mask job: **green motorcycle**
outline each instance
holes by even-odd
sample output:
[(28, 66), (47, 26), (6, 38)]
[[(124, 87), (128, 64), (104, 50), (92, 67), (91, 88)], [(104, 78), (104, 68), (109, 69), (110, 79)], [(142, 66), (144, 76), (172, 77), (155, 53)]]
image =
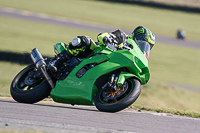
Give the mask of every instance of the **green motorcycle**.
[[(44, 59), (40, 53), (37, 48), (33, 49), (31, 53), (31, 57), (34, 63), (25, 68), (20, 72), (16, 76), (13, 80), (10, 88), (11, 94), (14, 100), (18, 102), (25, 103), (35, 103), (40, 101), (50, 95), (55, 102), (64, 103), (75, 105), (95, 105), (98, 110), (108, 112), (115, 112), (120, 111), (126, 108), (135, 102), (139, 96), (141, 91), (141, 85), (147, 84), (150, 76), (148, 65), (148, 59), (146, 55), (149, 54), (150, 48), (145, 46), (145, 49), (141, 49), (132, 39), (128, 39), (126, 44), (120, 51), (115, 49), (119, 49), (112, 45), (98, 45), (95, 49), (91, 55), (86, 58), (82, 59), (76, 58), (74, 57), (67, 61), (62, 64), (59, 68), (57, 72), (53, 72), (48, 69), (48, 64), (51, 63), (51, 58)], [(58, 53), (63, 50), (62, 44), (55, 47), (55, 51)]]

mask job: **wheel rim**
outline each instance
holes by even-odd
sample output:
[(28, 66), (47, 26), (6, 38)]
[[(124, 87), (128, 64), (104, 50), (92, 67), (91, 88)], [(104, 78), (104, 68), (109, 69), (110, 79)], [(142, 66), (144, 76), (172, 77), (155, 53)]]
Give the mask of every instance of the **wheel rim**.
[(103, 90), (100, 92), (99, 99), (102, 102), (100, 103), (107, 104), (113, 104), (118, 102), (122, 100), (128, 96), (132, 90), (133, 88), (133, 84), (130, 80), (126, 80), (128, 81), (126, 82), (121, 86), (118, 87), (118, 90), (114, 91), (109, 90), (107, 91), (108, 90)]
[(44, 78), (38, 79), (31, 78), (28, 76), (29, 72), (33, 71), (34, 67), (33, 67), (29, 69), (22, 74), (18, 79), (16, 83), (16, 88), (21, 91), (27, 91), (32, 89), (41, 84), (44, 80)]

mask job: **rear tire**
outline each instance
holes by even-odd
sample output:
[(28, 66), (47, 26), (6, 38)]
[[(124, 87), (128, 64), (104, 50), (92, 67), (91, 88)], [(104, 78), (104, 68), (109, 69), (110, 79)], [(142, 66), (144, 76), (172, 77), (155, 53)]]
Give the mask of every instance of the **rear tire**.
[[(26, 86), (25, 81), (27, 77), (29, 72), (33, 70), (35, 67), (34, 63), (33, 65), (30, 65), (19, 72), (13, 80), (11, 84), (10, 91), (12, 98), (18, 102), (23, 103), (35, 103), (40, 101), (49, 96), (51, 91), (51, 87), (50, 86), (45, 78), (34, 81), (33, 85), (27, 85)], [(27, 88), (29, 89), (26, 89)]]
[(106, 93), (101, 89), (99, 89), (96, 94), (94, 101), (96, 107), (99, 111), (110, 112), (117, 112), (122, 110), (126, 108), (135, 102), (138, 97), (139, 97), (141, 90), (141, 84), (139, 80), (134, 78), (131, 78), (126, 80), (126, 83), (128, 87), (126, 90), (127, 91), (122, 93), (124, 94), (119, 96), (121, 97), (111, 97), (107, 99), (105, 99), (105, 95), (104, 97), (102, 96)]

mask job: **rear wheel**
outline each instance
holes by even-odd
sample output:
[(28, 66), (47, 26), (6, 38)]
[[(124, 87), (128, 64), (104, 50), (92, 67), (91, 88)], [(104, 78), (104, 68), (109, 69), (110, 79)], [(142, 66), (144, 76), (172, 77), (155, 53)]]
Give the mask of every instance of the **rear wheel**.
[(95, 99), (94, 98), (95, 106), (96, 106), (98, 110), (108, 112), (115, 112), (120, 111), (126, 108), (136, 101), (136, 100), (139, 96), (141, 91), (141, 85), (140, 81), (134, 78), (129, 78), (131, 79), (127, 79), (123, 85), (118, 87), (118, 88), (116, 91), (112, 90), (106, 90), (100, 89), (97, 91)]
[(11, 84), (10, 90), (12, 98), (18, 102), (25, 103), (35, 103), (42, 100), (50, 95), (51, 88), (46, 79), (44, 78), (35, 78), (33, 77), (35, 76), (30, 74), (34, 74), (35, 65), (29, 65), (29, 66), (25, 68), (20, 72), (16, 76), (13, 80)]

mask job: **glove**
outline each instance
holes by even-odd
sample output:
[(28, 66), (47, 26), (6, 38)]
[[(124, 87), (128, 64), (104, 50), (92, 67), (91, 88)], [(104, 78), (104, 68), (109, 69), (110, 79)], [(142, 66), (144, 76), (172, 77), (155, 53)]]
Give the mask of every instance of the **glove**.
[(105, 46), (106, 45), (109, 43), (112, 44), (112, 39), (106, 36), (103, 38), (103, 42)]
[(111, 37), (109, 37), (105, 36), (103, 39), (104, 46), (105, 45), (109, 44), (107, 43), (114, 45), (118, 43), (116, 40)]

